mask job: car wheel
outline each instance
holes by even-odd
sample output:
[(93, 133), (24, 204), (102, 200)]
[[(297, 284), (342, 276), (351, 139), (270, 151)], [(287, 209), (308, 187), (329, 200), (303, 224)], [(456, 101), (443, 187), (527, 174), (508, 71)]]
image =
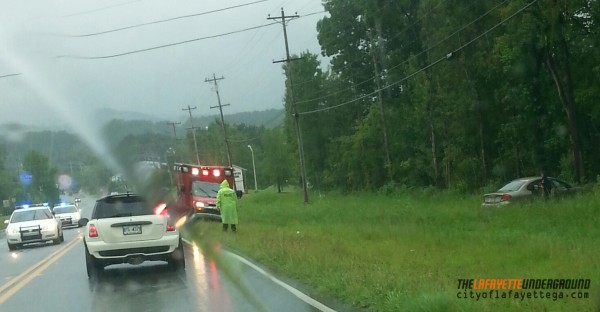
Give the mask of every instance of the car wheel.
[(170, 256), (168, 260), (168, 263), (171, 269), (175, 271), (184, 270), (185, 268), (185, 260), (183, 244), (181, 240), (180, 239), (179, 245), (173, 252)]
[(64, 233), (61, 229), (60, 236), (60, 242), (64, 242)]
[(87, 246), (85, 249), (85, 253), (86, 267), (88, 278), (95, 278), (100, 276), (104, 268), (99, 262), (98, 260), (91, 255), (88, 251)]
[(18, 246), (15, 244), (15, 245), (8, 243), (7, 243), (9, 250), (12, 251), (16, 250)]
[(60, 228), (57, 228), (57, 238), (53, 240), (52, 241), (54, 245), (60, 244), (63, 241), (61, 237), (62, 234), (61, 233)]

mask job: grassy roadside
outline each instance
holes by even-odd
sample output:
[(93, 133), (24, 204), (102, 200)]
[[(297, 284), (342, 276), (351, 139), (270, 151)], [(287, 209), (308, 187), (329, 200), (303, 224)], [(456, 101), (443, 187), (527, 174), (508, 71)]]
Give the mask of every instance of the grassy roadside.
[(3, 231), (6, 227), (6, 225), (4, 223), (5, 220), (9, 219), (9, 217), (1, 216), (0, 217), (0, 230)]
[[(225, 235), (214, 222), (201, 229), (203, 237), (211, 237), (253, 259), (278, 273), (311, 286), (320, 294), (337, 298), (354, 306), (376, 311), (501, 311), (508, 310), (563, 311), (596, 311), (600, 293), (598, 285), (600, 279), (600, 251), (599, 200), (593, 193), (567, 200), (483, 210), (479, 205), (479, 197), (443, 193), (405, 192), (386, 196), (373, 194), (346, 195), (332, 194), (317, 197), (314, 193), (310, 205), (303, 206), (300, 193), (294, 192), (280, 194), (267, 190), (243, 197), (239, 206), (240, 232), (236, 235)], [(458, 278), (588, 278), (592, 281), (588, 299), (486, 299), (458, 299)]]

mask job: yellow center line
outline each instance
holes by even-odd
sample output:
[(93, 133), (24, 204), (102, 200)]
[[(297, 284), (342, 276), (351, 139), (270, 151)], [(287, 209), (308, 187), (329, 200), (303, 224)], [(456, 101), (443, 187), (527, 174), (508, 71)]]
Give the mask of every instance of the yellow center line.
[(0, 304), (2, 304), (37, 276), (71, 249), (81, 240), (81, 237), (77, 237), (60, 249), (56, 251), (11, 280), (5, 284), (0, 289)]

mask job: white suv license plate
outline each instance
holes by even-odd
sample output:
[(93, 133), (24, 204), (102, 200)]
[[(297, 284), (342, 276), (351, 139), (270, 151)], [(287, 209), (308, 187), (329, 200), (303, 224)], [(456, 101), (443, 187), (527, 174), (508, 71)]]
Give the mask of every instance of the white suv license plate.
[(142, 229), (141, 225), (127, 225), (123, 226), (123, 235), (129, 235), (140, 234), (142, 233)]

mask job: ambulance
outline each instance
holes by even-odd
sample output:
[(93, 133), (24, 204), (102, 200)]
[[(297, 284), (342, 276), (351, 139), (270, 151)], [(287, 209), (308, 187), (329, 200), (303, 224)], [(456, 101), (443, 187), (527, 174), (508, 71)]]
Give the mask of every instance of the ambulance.
[(184, 217), (189, 221), (199, 218), (208, 219), (221, 220), (221, 215), (219, 210), (216, 206), (216, 198), (222, 181), (227, 180), (231, 188), (235, 188), (235, 176), (233, 167), (223, 166), (215, 166), (195, 165), (179, 163), (174, 163), (173, 168), (177, 189), (177, 199), (175, 205), (169, 208), (171, 216), (178, 220)]

